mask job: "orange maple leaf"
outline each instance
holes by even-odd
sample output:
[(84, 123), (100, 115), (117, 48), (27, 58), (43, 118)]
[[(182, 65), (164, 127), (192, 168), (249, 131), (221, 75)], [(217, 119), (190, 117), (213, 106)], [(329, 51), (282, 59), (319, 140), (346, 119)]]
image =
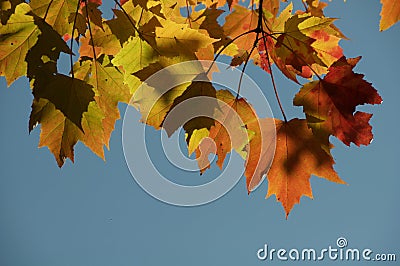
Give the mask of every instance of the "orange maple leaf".
[(287, 122), (276, 120), (277, 145), (274, 158), (270, 169), (268, 173), (268, 187), (267, 198), (272, 195), (276, 195), (277, 200), (282, 203), (287, 217), (295, 204), (299, 203), (302, 196), (313, 198), (310, 180), (311, 175), (315, 175), (337, 183), (346, 184), (338, 175), (333, 168), (334, 160), (321, 146), (321, 140), (313, 135), (312, 131), (307, 126), (306, 120), (300, 119), (294, 119)]
[(382, 8), (380, 15), (381, 15), (380, 26), (380, 31), (382, 31), (386, 30), (400, 20), (400, 3), (399, 1), (387, 0), (381, 0)]

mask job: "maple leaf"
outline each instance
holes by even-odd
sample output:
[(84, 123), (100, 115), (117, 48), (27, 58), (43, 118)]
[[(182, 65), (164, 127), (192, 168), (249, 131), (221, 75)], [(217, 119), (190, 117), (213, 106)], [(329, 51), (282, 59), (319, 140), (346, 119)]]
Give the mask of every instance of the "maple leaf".
[(261, 119), (253, 120), (246, 125), (248, 129), (256, 129), (257, 131), (252, 131), (254, 135), (251, 139), (249, 144), (244, 149), (247, 153), (245, 167), (246, 184), (248, 193), (256, 189), (261, 183), (265, 175), (268, 171), (271, 165), (274, 156), (276, 137), (275, 129), (274, 124), (274, 120), (270, 118), (265, 118)]
[[(75, 77), (74, 81), (78, 82), (84, 86), (92, 88), (94, 92), (94, 101), (90, 101), (82, 115), (79, 125), (74, 122), (66, 115), (58, 110), (54, 104), (41, 95), (35, 95), (36, 86), (45, 86), (41, 76), (35, 75), (34, 86), (34, 90), (35, 98), (32, 105), (32, 111), (29, 126), (30, 132), (37, 123), (41, 123), (41, 135), (39, 146), (48, 146), (50, 150), (54, 155), (60, 168), (67, 157), (74, 161), (74, 153), (73, 148), (79, 139), (96, 154), (100, 157), (104, 159), (104, 151), (103, 146), (108, 147), (109, 140), (114, 127), (115, 121), (120, 117), (117, 105), (119, 101), (128, 102), (130, 98), (129, 88), (123, 84), (123, 75), (114, 66), (110, 65), (110, 61), (108, 57), (101, 56), (95, 63), (95, 67), (92, 66), (93, 62), (90, 60), (84, 60), (74, 67)], [(69, 77), (61, 77), (57, 76), (46, 77), (50, 85), (56, 80), (62, 80), (69, 89), (68, 80), (73, 80)], [(35, 51), (34, 48), (32, 53), (28, 58), (30, 63), (37, 62), (34, 57)], [(46, 43), (41, 46), (41, 37), (39, 37), (38, 45), (42, 48), (50, 43)], [(58, 53), (54, 53), (49, 56), (50, 60), (54, 60)], [(70, 98), (65, 98), (63, 104), (67, 104)], [(84, 93), (85, 89), (79, 88), (79, 93)], [(79, 97), (80, 102), (86, 98)], [(39, 87), (39, 92), (42, 92), (43, 88)], [(110, 86), (114, 90), (108, 90)], [(75, 107), (75, 111), (79, 111), (79, 109)], [(59, 97), (55, 98), (60, 101)]]
[(74, 145), (80, 140), (94, 152), (99, 156), (104, 159), (103, 140), (102, 120), (104, 117), (102, 110), (98, 107), (94, 101), (90, 102), (88, 107), (88, 111), (83, 114), (82, 121), (82, 129), (79, 128), (60, 111), (56, 109), (54, 105), (46, 99), (41, 98), (39, 99), (34, 99), (32, 105), (32, 109), (29, 122), (29, 132), (38, 124), (41, 123), (41, 129), (39, 147), (47, 146), (54, 156), (59, 167), (62, 167), (67, 157), (74, 163)]
[(217, 40), (208, 36), (207, 31), (199, 29), (200, 30), (191, 29), (188, 25), (184, 24), (179, 24), (168, 20), (161, 22), (162, 27), (156, 27), (155, 33), (156, 37), (157, 48), (163, 55), (168, 56), (179, 56), (186, 55), (190, 56), (196, 52), (201, 48), (207, 47)]
[(82, 133), (82, 131), (63, 115), (60, 111), (56, 109), (54, 105), (45, 99), (38, 99), (40, 100), (33, 99), (32, 110), (29, 123), (31, 131), (34, 126), (39, 123), (41, 124), (41, 132), (40, 136), (39, 147), (47, 146), (54, 155), (58, 165), (60, 168), (64, 163), (66, 158), (70, 158), (74, 162), (74, 152), (73, 148), (79, 139), (79, 137)]
[[(324, 2), (322, 2), (318, 0), (306, 0), (307, 6), (307, 12), (297, 11), (300, 15), (301, 14), (307, 13), (315, 17), (325, 18), (323, 17), (325, 17), (323, 9), (328, 6), (328, 4)], [(329, 27), (330, 28), (336, 33), (335, 36), (340, 38), (347, 39), (348, 39), (341, 31), (340, 29), (333, 24), (330, 24)]]
[[(217, 155), (217, 151), (216, 146), (214, 142), (211, 138), (205, 137), (201, 139), (201, 141), (198, 146), (195, 150), (196, 158), (196, 160), (198, 164), (201, 176), (206, 170), (211, 168), (210, 162), (208, 158), (208, 156), (212, 153)], [(203, 130), (207, 131), (209, 130), (205, 129)]]
[(0, 47), (1, 45), (0, 54), (0, 76), (5, 76), (8, 87), (19, 77), (26, 74), (27, 68), (27, 64), (24, 60), (27, 53), (35, 44), (40, 33), (41, 33), (38, 27), (35, 23), (33, 17), (27, 14), (30, 10), (29, 5), (23, 3), (15, 7), (15, 13), (11, 15), (6, 25), (0, 25)]
[(147, 42), (142, 40), (139, 36), (135, 36), (130, 38), (123, 46), (121, 50), (116, 54), (114, 58), (111, 62), (116, 66), (124, 68), (124, 75), (125, 83), (129, 85), (132, 92), (137, 88), (133, 85), (138, 83), (135, 82), (136, 79), (131, 75), (134, 73), (148, 66), (157, 60), (157, 52)]
[(162, 123), (162, 127), (167, 131), (168, 137), (182, 125), (187, 135), (186, 139), (189, 144), (193, 131), (197, 129), (198, 130), (204, 128), (210, 129), (210, 127), (214, 125), (214, 121), (212, 118), (215, 110), (218, 106), (217, 101), (212, 100), (216, 98), (216, 90), (208, 79), (205, 73), (200, 73), (191, 83), (180, 96), (175, 98), (167, 114), (173, 110), (177, 106), (187, 100), (194, 99), (200, 96), (208, 97), (211, 99), (207, 104), (207, 109), (204, 108), (204, 102), (200, 101), (196, 102), (191, 101), (190, 108), (191, 113), (196, 114), (202, 114), (187, 121), (185, 121), (187, 112), (178, 111), (173, 114), (175, 114), (172, 120), (168, 120), (167, 124), (165, 118)]
[(207, 47), (201, 48), (196, 53), (197, 59), (206, 60), (214, 60), (214, 52), (216, 51), (227, 43), (228, 38), (225, 37), (222, 27), (218, 22), (218, 18), (223, 12), (223, 10), (216, 9), (214, 4), (211, 8), (207, 8), (204, 10), (196, 11), (192, 12), (191, 17), (190, 15), (191, 20), (190, 24), (192, 28), (206, 30), (207, 34), (212, 38), (216, 39), (220, 39), (220, 40), (208, 45)]
[(281, 202), (287, 217), (295, 204), (299, 203), (302, 196), (313, 198), (310, 180), (311, 175), (315, 175), (337, 183), (343, 184), (345, 183), (337, 174), (333, 168), (334, 160), (325, 150), (321, 148), (321, 140), (313, 135), (305, 120), (297, 119), (293, 119), (286, 123), (276, 119), (276, 129), (277, 139), (275, 155), (270, 169), (267, 176), (268, 180), (268, 187), (267, 198), (272, 195), (276, 195), (277, 201)]
[[(110, 57), (102, 55), (94, 62), (91, 60), (84, 60), (79, 62), (74, 68), (77, 77), (85, 81), (92, 86), (95, 93), (94, 99), (104, 116), (101, 120), (101, 125), (98, 129), (102, 131), (102, 134), (98, 134), (99, 138), (101, 135), (101, 141), (97, 141), (97, 143), (101, 148), (103, 144), (109, 149), (109, 140), (114, 129), (114, 124), (120, 117), (120, 113), (118, 107), (118, 102), (128, 103), (132, 95), (131, 95), (129, 87), (123, 83), (123, 74), (114, 66), (110, 62)], [(89, 148), (96, 147), (94, 141), (92, 145), (87, 145)], [(105, 156), (101, 152), (102, 158)], [(114, 88), (111, 90), (108, 88)]]
[(67, 33), (70, 34), (72, 33), (72, 23), (70, 23), (68, 19), (71, 13), (76, 13), (77, 9), (78, 0), (60, 0), (56, 1), (50, 0), (33, 0), (29, 2), (33, 12), (33, 13), (42, 18), (45, 18), (45, 21), (51, 26), (62, 36)]
[(400, 20), (400, 3), (397, 1), (385, 0), (381, 0), (382, 7), (380, 15), (381, 15), (380, 26), (380, 31), (382, 31), (386, 30), (392, 26), (397, 22)]
[(61, 52), (72, 53), (66, 45), (59, 34), (40, 18), (35, 17), (35, 22), (40, 30), (40, 34), (36, 43), (30, 50), (26, 57), (26, 61), (28, 66), (27, 75), (32, 81), (32, 93), (37, 100), (41, 98), (48, 100), (72, 122), (79, 128), (82, 129), (81, 121), (83, 113), (87, 111), (89, 103), (94, 100), (94, 93), (91, 86), (84, 81), (61, 74), (57, 72), (56, 62)]
[(98, 28), (92, 29), (92, 34), (93, 38), (90, 37), (90, 33), (87, 31), (85, 36), (80, 38), (80, 42), (79, 53), (81, 57), (85, 57), (84, 56), (92, 58), (94, 57), (93, 52), (93, 46), (95, 50), (96, 56), (105, 55), (116, 55), (120, 51), (122, 47), (119, 41), (115, 35), (111, 31), (110, 27), (106, 24), (104, 24), (102, 29)]
[(215, 125), (211, 126), (207, 137), (214, 142), (207, 141), (201, 142), (196, 150), (196, 157), (201, 172), (204, 172), (209, 167), (208, 154), (215, 153), (218, 155), (217, 165), (222, 169), (223, 164), (227, 154), (233, 149), (246, 160), (245, 167), (246, 186), (249, 193), (255, 189), (261, 182), (272, 161), (275, 140), (274, 135), (275, 126), (272, 119), (259, 119), (251, 105), (243, 98), (236, 98), (229, 90), (219, 90), (216, 95), (218, 99), (226, 104), (220, 104), (217, 109)]
[[(68, 18), (68, 22), (70, 23), (74, 23), (75, 21), (75, 29), (77, 30), (78, 34), (77, 39), (79, 36), (80, 35), (85, 35), (86, 30), (87, 28), (86, 17), (85, 17), (80, 13), (71, 13)], [(71, 38), (71, 34), (67, 33), (63, 35), (64, 40), (67, 40)]]
[[(315, 39), (309, 37), (303, 33), (304, 30), (310, 27), (318, 29), (320, 28), (312, 22), (310, 26), (307, 22), (313, 17), (301, 17), (298, 15), (294, 15), (288, 19), (285, 23), (284, 33), (277, 38), (275, 46), (275, 51), (276, 55), (282, 62), (285, 66), (290, 66), (292, 71), (299, 75), (307, 78), (311, 77), (311, 73), (306, 69), (310, 66), (315, 64), (326, 66), (318, 56), (312, 45), (315, 41)], [(293, 75), (287, 75), (285, 71), (282, 72), (288, 76), (286, 77), (293, 79)], [(302, 30), (300, 24), (307, 24)], [(276, 65), (281, 68), (281, 63)]]
[(158, 76), (148, 79), (153, 74), (169, 66), (185, 61), (185, 58), (177, 57), (169, 58), (171, 57), (160, 56), (157, 61), (139, 71), (134, 73), (134, 77), (141, 81), (146, 81), (143, 83), (139, 83), (132, 100), (133, 104), (142, 114), (141, 122), (154, 127), (156, 129), (160, 129), (165, 117), (173, 105), (176, 98), (182, 95), (187, 88), (191, 83), (190, 81), (195, 79), (197, 75), (204, 72), (204, 67), (200, 64), (195, 64), (185, 65), (185, 68), (182, 68), (178, 65), (172, 68), (168, 68), (168, 72), (164, 72), (162, 76)]
[(9, 19), (11, 15), (15, 13), (15, 8), (20, 4), (24, 2), (25, 1), (20, 0), (16, 0), (10, 1), (3, 0), (1, 1), (0, 2), (0, 17), (1, 23), (2, 25), (6, 25), (8, 20)]
[(101, 4), (102, 3), (98, 4), (99, 3), (89, 1), (87, 4), (82, 7), (82, 13), (85, 18), (89, 18), (87, 19), (91, 21), (90, 22), (102, 29), (103, 29), (102, 17), (102, 13), (98, 8)]
[(243, 150), (244, 146), (248, 144), (250, 136), (254, 132), (248, 131), (247, 132), (245, 123), (249, 121), (243, 121), (241, 116), (244, 116), (249, 106), (245, 99), (241, 98), (236, 99), (229, 90), (218, 90), (216, 94), (218, 106), (215, 110), (214, 119), (214, 125), (210, 126), (207, 137), (213, 141), (201, 141), (196, 149), (196, 157), (201, 173), (202, 173), (209, 167), (208, 154), (214, 153), (218, 156), (217, 165), (222, 169), (226, 156), (234, 148), (242, 157), (246, 156)]
[[(300, 12), (293, 16), (291, 14), (293, 5), (289, 4), (281, 13), (279, 17), (269, 22), (273, 35), (269, 36), (268, 35), (259, 42), (258, 48), (261, 60), (260, 66), (269, 73), (268, 61), (266, 57), (265, 47), (267, 47), (271, 62), (275, 62), (284, 75), (297, 83), (296, 74), (309, 79), (314, 73), (321, 75), (326, 73), (328, 67), (334, 62), (343, 56), (342, 50), (338, 43), (342, 38), (346, 38), (333, 24), (334, 18), (321, 17), (312, 15), (313, 14), (319, 15), (321, 13), (315, 12), (308, 13)], [(277, 34), (279, 37), (272, 37)]]
[(165, 19), (163, 15), (158, 13), (152, 8), (142, 8), (143, 4), (147, 7), (146, 3), (139, 4), (133, 1), (127, 1), (123, 6), (124, 10), (113, 9), (114, 14), (115, 18), (104, 22), (109, 25), (113, 34), (121, 41), (121, 45), (125, 42), (132, 36), (139, 34), (141, 38), (149, 42), (153, 41), (155, 28), (157, 26), (161, 26), (158, 20)]
[(106, 24), (110, 27), (111, 31), (116, 37), (120, 42), (121, 46), (125, 42), (132, 36), (134, 36), (135, 32), (135, 30), (131, 24), (131, 22), (128, 17), (131, 15), (126, 16), (123, 11), (115, 9), (113, 10), (114, 16), (115, 18), (105, 21), (105, 25)]
[[(239, 5), (234, 7), (233, 11), (226, 17), (225, 22), (223, 26), (224, 34), (229, 37), (234, 38), (244, 33), (254, 29), (257, 27), (257, 12), (250, 10), (245, 7)], [(245, 37), (239, 38), (234, 42), (238, 48), (246, 51), (251, 49), (254, 43), (256, 37), (256, 33), (250, 33)]]
[(352, 142), (358, 145), (369, 145), (372, 140), (373, 136), (371, 132), (372, 128), (368, 123), (372, 115), (358, 111), (355, 114), (356, 106), (364, 104), (380, 104), (382, 99), (374, 88), (368, 82), (363, 79), (364, 75), (355, 73), (352, 70), (361, 58), (347, 59), (343, 56), (328, 69), (328, 74), (321, 80), (311, 82), (304, 85), (294, 99), (294, 105), (301, 106), (306, 114), (309, 125), (317, 135), (334, 135), (347, 145)]
[(279, 11), (280, 5), (280, 1), (278, 0), (273, 0), (269, 1), (264, 1), (263, 4), (263, 15), (266, 19), (266, 23), (269, 24), (275, 19)]
[(33, 85), (33, 93), (36, 99), (45, 98), (55, 105), (55, 107), (63, 113), (69, 120), (82, 129), (81, 122), (82, 116), (87, 110), (89, 103), (94, 100), (94, 93), (91, 86), (84, 82), (78, 79), (71, 79), (73, 78), (60, 74), (50, 76), (48, 75), (39, 76), (38, 74), (35, 78)]
[[(249, 193), (258, 187), (268, 171), (268, 197), (274, 194), (282, 204), (287, 215), (303, 195), (312, 197), (309, 177), (314, 174), (335, 182), (344, 183), (334, 171), (329, 136), (334, 135), (346, 144), (369, 145), (373, 136), (369, 121), (372, 115), (355, 110), (361, 104), (379, 104), (382, 100), (374, 88), (353, 70), (360, 58), (346, 59), (338, 42), (347, 37), (333, 24), (336, 19), (326, 17), (323, 11), (327, 4), (318, 0), (304, 0), (305, 11), (297, 10), (293, 16), (293, 4), (288, 4), (279, 14), (281, 0), (262, 1), (256, 0), (239, 4), (238, 0), (166, 0), (156, 1), (136, 0), (115, 2), (114, 17), (106, 20), (100, 10), (101, 0), (31, 0), (28, 4), (20, 0), (13, 0), (0, 3), (0, 75), (5, 76), (8, 85), (24, 74), (29, 78), (34, 98), (29, 123), (29, 132), (39, 123), (41, 127), (39, 147), (47, 146), (61, 168), (67, 158), (74, 162), (74, 147), (79, 140), (94, 153), (104, 159), (104, 147), (109, 148), (109, 141), (116, 122), (121, 116), (117, 106), (120, 102), (132, 104), (142, 115), (141, 121), (157, 129), (164, 129), (170, 135), (181, 126), (185, 129), (189, 155), (195, 153), (201, 174), (211, 166), (208, 157), (211, 153), (218, 155), (217, 165), (222, 169), (227, 154), (235, 150), (245, 161), (246, 188)], [(231, 66), (238, 66), (251, 60), (271, 75), (271, 63), (275, 64), (285, 76), (297, 82), (297, 76), (310, 78), (315, 74), (318, 79), (304, 85), (294, 99), (294, 105), (302, 106), (307, 120), (293, 119), (287, 123), (269, 118), (259, 118), (248, 101), (225, 90), (216, 91), (210, 81), (215, 67), (205, 73), (205, 61), (189, 66), (177, 63), (202, 59), (213, 60), (220, 55), (232, 56)], [(382, 6), (380, 30), (386, 30), (399, 19), (399, 4), (381, 0)], [(70, 76), (60, 73), (57, 63), (62, 53), (70, 56)], [(79, 48), (79, 59), (74, 63), (73, 51), (75, 40)], [(178, 107), (190, 102), (189, 109), (173, 116)], [(204, 96), (211, 101), (206, 104), (192, 101)], [(280, 106), (276, 84), (272, 83)], [(223, 24), (221, 16), (224, 12), (228, 13)], [(64, 41), (72, 38), (69, 47)], [(160, 76), (155, 74), (160, 71), (166, 71)], [(273, 159), (276, 144), (277, 150)]]
[(192, 134), (192, 136), (188, 144), (188, 154), (189, 156), (193, 154), (200, 144), (203, 139), (209, 136), (209, 132), (206, 128), (202, 128), (200, 129), (195, 129)]

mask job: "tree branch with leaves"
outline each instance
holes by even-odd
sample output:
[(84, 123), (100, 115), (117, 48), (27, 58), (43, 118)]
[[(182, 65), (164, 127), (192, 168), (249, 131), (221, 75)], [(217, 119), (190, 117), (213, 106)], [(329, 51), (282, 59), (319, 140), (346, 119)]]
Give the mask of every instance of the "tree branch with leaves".
[[(196, 152), (201, 174), (211, 165), (201, 154), (201, 150), (218, 154), (217, 165), (222, 168), (226, 155), (236, 149), (245, 159), (245, 174), (247, 190), (250, 194), (267, 174), (268, 188), (267, 197), (274, 195), (282, 204), (287, 215), (302, 196), (313, 197), (309, 177), (315, 175), (337, 183), (344, 183), (333, 168), (331, 135), (347, 145), (369, 145), (372, 140), (371, 114), (355, 110), (357, 106), (368, 104), (380, 104), (382, 100), (375, 88), (353, 69), (362, 57), (346, 58), (339, 42), (347, 38), (334, 23), (337, 19), (324, 16), (324, 9), (329, 3), (316, 0), (300, 1), (304, 9), (295, 11), (292, 3), (276, 0), (253, 0), (247, 5), (231, 0), (226, 1), (210, 0), (201, 1), (187, 0), (170, 1), (116, 0), (112, 18), (106, 19), (100, 10), (102, 0), (34, 0), (27, 2), (20, 0), (2, 0), (0, 34), (0, 75), (5, 77), (8, 87), (19, 77), (25, 76), (29, 79), (34, 99), (29, 121), (29, 132), (39, 123), (41, 127), (39, 147), (47, 146), (61, 168), (67, 158), (74, 162), (74, 146), (79, 140), (104, 160), (104, 147), (109, 148), (109, 142), (115, 123), (120, 117), (118, 103), (128, 103), (143, 81), (161, 69), (175, 64), (192, 60), (217, 60), (221, 55), (230, 57), (230, 67), (241, 67), (242, 74), (235, 93), (225, 90), (217, 90), (211, 85), (199, 85), (194, 82), (176, 87), (161, 96), (154, 108), (148, 109), (141, 100), (136, 101), (142, 116), (149, 118), (144, 123), (157, 129), (172, 130), (164, 127), (165, 117), (175, 106), (185, 100), (199, 96), (207, 96), (223, 101), (236, 111), (251, 134), (245, 144), (233, 146), (222, 124), (212, 119), (195, 119), (181, 125), (186, 132), (189, 152)], [(248, 101), (240, 96), (243, 75), (251, 62), (260, 67), (271, 79), (271, 86), (264, 86), (264, 90), (272, 90), (281, 112), (281, 119), (275, 119), (277, 139), (275, 156), (270, 166), (264, 156), (264, 147), (260, 147), (264, 120), (259, 118)], [(284, 110), (275, 77), (277, 69), (300, 88), (293, 101), (293, 105), (302, 107), (306, 119), (288, 117)], [(393, 1), (382, 0), (380, 30), (386, 30), (400, 19), (400, 5)], [(63, 74), (57, 69), (61, 54), (69, 55), (70, 74)], [(201, 140), (206, 137), (213, 139), (216, 144), (216, 150)], [(153, 97), (145, 92), (142, 98)], [(219, 17), (226, 14), (225, 20)]]

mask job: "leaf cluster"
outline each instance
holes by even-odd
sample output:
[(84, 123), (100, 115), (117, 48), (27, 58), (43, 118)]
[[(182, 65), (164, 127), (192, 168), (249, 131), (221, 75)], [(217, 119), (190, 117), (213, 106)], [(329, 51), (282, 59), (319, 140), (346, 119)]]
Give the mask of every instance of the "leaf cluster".
[[(174, 1), (116, 0), (112, 18), (105, 19), (101, 10), (102, 0), (32, 0), (28, 3), (21, 0), (1, 0), (0, 53), (0, 73), (10, 85), (21, 76), (28, 77), (34, 97), (29, 122), (30, 132), (36, 125), (41, 124), (39, 147), (47, 146), (61, 168), (67, 158), (74, 160), (74, 146), (79, 140), (104, 160), (104, 147), (108, 148), (110, 137), (116, 121), (120, 118), (118, 103), (129, 103), (132, 96), (143, 117), (142, 122), (157, 129), (165, 129), (170, 135), (181, 125), (185, 130), (189, 153), (195, 152), (201, 174), (210, 166), (207, 155), (212, 152), (218, 155), (217, 165), (222, 168), (226, 155), (235, 149), (245, 160), (245, 176), (248, 193), (256, 188), (266, 174), (268, 181), (268, 196), (275, 195), (282, 204), (287, 215), (303, 195), (313, 197), (309, 180), (313, 174), (334, 182), (343, 183), (333, 168), (334, 160), (331, 154), (330, 136), (334, 136), (347, 145), (368, 145), (373, 137), (369, 121), (372, 115), (364, 112), (356, 111), (357, 106), (365, 104), (380, 104), (383, 100), (362, 74), (355, 73), (354, 68), (361, 58), (346, 58), (338, 42), (347, 37), (334, 25), (336, 19), (324, 16), (325, 1), (303, 0), (304, 10), (293, 11), (293, 3), (282, 3), (278, 0), (252, 0), (247, 6), (235, 0), (182, 0)], [(195, 72), (191, 82), (182, 84), (161, 95), (150, 86), (139, 87), (151, 75), (166, 67), (191, 60), (216, 60), (221, 54), (231, 58), (231, 67), (241, 67), (244, 74), (248, 63), (254, 63), (272, 77), (272, 86), (284, 120), (259, 118), (248, 101), (240, 96), (241, 82), (239, 82), (236, 95), (226, 90), (216, 90), (211, 83), (195, 81), (199, 74), (211, 79), (210, 69), (205, 73)], [(167, 125), (164, 120), (170, 111), (180, 103), (199, 96), (207, 96), (224, 103), (227, 109), (217, 104), (209, 107), (212, 113), (218, 112), (221, 120), (199, 117), (186, 122)], [(301, 86), (292, 103), (303, 108), (305, 119), (287, 119), (278, 95), (278, 89), (274, 81), (273, 64), (284, 76)], [(396, 1), (383, 1), (381, 30), (385, 30), (399, 20), (400, 6)], [(232, 129), (236, 137), (229, 136), (228, 130), (221, 121), (230, 121), (232, 108), (245, 126)], [(57, 66), (61, 53), (70, 57), (70, 75), (60, 73)], [(262, 139), (271, 135), (276, 131), (276, 143), (263, 143)], [(154, 99), (158, 99), (155, 105), (147, 105)], [(275, 156), (270, 156), (276, 146)]]

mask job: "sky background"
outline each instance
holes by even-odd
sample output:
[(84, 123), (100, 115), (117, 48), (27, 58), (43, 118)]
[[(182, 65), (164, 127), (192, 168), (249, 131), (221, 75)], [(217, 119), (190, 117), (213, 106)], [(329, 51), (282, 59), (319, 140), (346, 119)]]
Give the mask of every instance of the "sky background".
[[(333, 153), (336, 160), (335, 170), (350, 185), (340, 185), (315, 177), (311, 177), (314, 199), (302, 198), (300, 205), (296, 205), (286, 221), (282, 206), (272, 198), (265, 200), (268, 185), (264, 182), (253, 194), (247, 196), (244, 179), (226, 195), (213, 203), (198, 207), (185, 208), (168, 205), (149, 196), (135, 183), (125, 163), (121, 141), (121, 121), (117, 122), (104, 163), (81, 143), (76, 146), (76, 163), (67, 162), (60, 170), (48, 148), (38, 149), (39, 127), (28, 135), (28, 121), (32, 96), (26, 79), (21, 78), (8, 89), (3, 77), (0, 81), (0, 148), (0, 266), (70, 266), (187, 265), (264, 265), (272, 262), (258, 260), (255, 252), (266, 243), (272, 248), (311, 248), (320, 249), (334, 246), (338, 237), (346, 237), (350, 248), (369, 248), (378, 253), (396, 253), (400, 260), (399, 195), (400, 180), (399, 169), (399, 103), (400, 92), (398, 83), (400, 55), (399, 51), (400, 25), (396, 25), (385, 32), (379, 32), (380, 1), (349, 0), (345, 2), (334, 0), (326, 10), (326, 15), (341, 18), (336, 24), (351, 40), (341, 42), (347, 57), (364, 56), (356, 68), (356, 72), (365, 74), (367, 80), (377, 88), (385, 102), (380, 106), (360, 108), (374, 113), (372, 122), (375, 139), (369, 147), (348, 147), (335, 140)], [(290, 105), (299, 86), (280, 77), (277, 82), (288, 117), (298, 116), (300, 109)], [(247, 73), (259, 84), (265, 87), (265, 95), (272, 99), (272, 91), (264, 72), (251, 65)], [(364, 265), (364, 263), (326, 261), (322, 265)], [(270, 100), (272, 110), (279, 117), (278, 109), (275, 102)], [(395, 263), (382, 263), (382, 265), (398, 265)]]

